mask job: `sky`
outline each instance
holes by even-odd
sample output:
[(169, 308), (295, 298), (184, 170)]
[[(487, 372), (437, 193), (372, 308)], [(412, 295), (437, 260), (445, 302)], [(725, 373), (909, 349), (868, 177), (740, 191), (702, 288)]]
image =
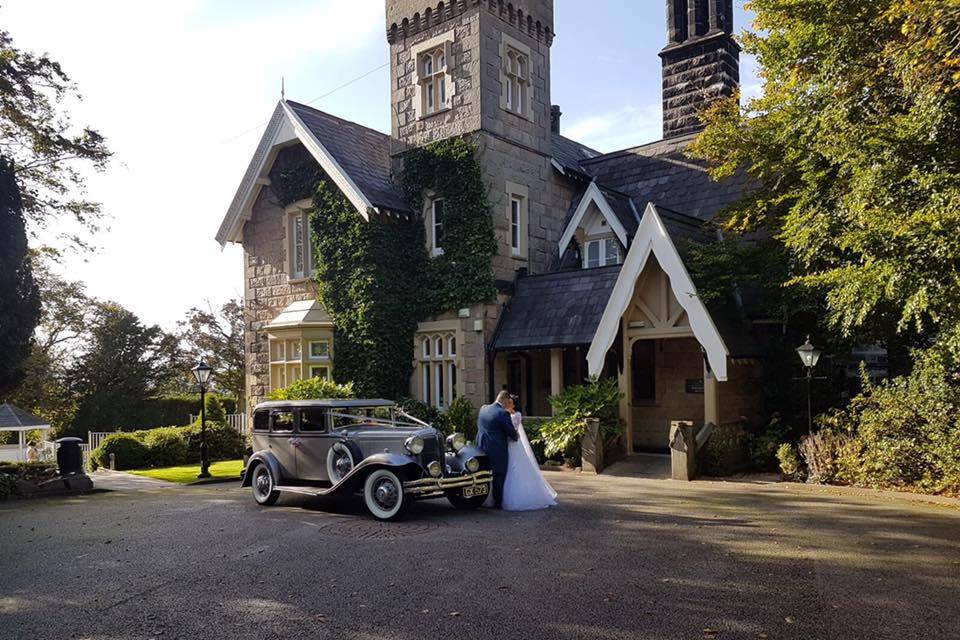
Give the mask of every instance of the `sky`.
[[(221, 249), (214, 237), (280, 95), (282, 78), (289, 98), (389, 133), (389, 74), (383, 0), (165, 0), (159, 3), (122, 0), (0, 0), (0, 25), (11, 33), (16, 47), (52, 55), (77, 84), (84, 100), (69, 106), (74, 122), (103, 132), (115, 157), (105, 172), (90, 176), (87, 197), (100, 202), (108, 216), (107, 229), (91, 239), (97, 250), (85, 255), (67, 254), (59, 268), (67, 278), (85, 281), (90, 295), (120, 303), (148, 322), (172, 330), (190, 307), (214, 307), (243, 294), (242, 251), (236, 244)], [(659, 51), (667, 41), (663, 0), (556, 0), (556, 38), (552, 48), (552, 103), (562, 106), (562, 133), (601, 151), (615, 151), (660, 138), (661, 127)], [(755, 61), (742, 56), (741, 73), (745, 96), (759, 92)], [(736, 29), (748, 26), (749, 16), (737, 0)], [(51, 234), (40, 231), (35, 244), (46, 242)]]

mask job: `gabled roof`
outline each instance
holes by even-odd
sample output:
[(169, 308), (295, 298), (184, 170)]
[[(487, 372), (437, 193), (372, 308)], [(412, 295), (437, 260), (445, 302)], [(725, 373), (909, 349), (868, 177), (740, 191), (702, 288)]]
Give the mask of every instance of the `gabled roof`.
[(582, 170), (602, 185), (632, 197), (638, 203), (654, 202), (658, 207), (667, 207), (702, 220), (710, 220), (723, 209), (739, 200), (751, 184), (745, 173), (719, 182), (712, 180), (708, 174), (705, 162), (687, 157), (686, 151), (697, 133), (663, 140), (581, 161)]
[(583, 161), (603, 155), (601, 153), (578, 142), (557, 134), (552, 135), (552, 148), (553, 158), (560, 166), (564, 170), (571, 170), (580, 173), (585, 173), (580, 164)]
[(514, 294), (502, 314), (490, 346), (491, 351), (507, 351), (521, 349), (538, 349), (589, 344), (592, 340), (620, 270), (618, 266), (572, 270), (517, 278)]
[(49, 423), (11, 404), (0, 404), (0, 430), (9, 431), (26, 431), (36, 429), (47, 429), (50, 427)]
[(271, 330), (299, 327), (332, 327), (332, 321), (322, 304), (315, 299), (293, 302), (281, 311), (265, 328)]
[(719, 381), (727, 380), (727, 359), (730, 353), (724, 339), (713, 318), (697, 294), (697, 290), (667, 229), (654, 204), (650, 203), (647, 207), (637, 232), (609, 298), (588, 352), (587, 359), (590, 375), (599, 375), (603, 368), (607, 352), (611, 347), (620, 329), (621, 319), (633, 298), (636, 282), (652, 255), (667, 275), (675, 297), (686, 313), (694, 335), (703, 348), (711, 368)]
[(561, 259), (576, 231), (582, 222), (591, 203), (595, 204), (606, 220), (611, 229), (625, 248), (629, 248), (629, 239), (635, 231), (639, 222), (639, 217), (630, 198), (600, 186), (592, 181), (579, 196), (575, 197), (568, 212), (562, 235), (558, 243), (558, 252)]
[(295, 142), (301, 143), (362, 216), (366, 219), (370, 210), (384, 209), (407, 212), (409, 208), (390, 179), (389, 136), (298, 103), (281, 100), (278, 104), (216, 236), (221, 244), (239, 240), (243, 223), (250, 217), (252, 207), (262, 186), (269, 184), (268, 174), (280, 148)]

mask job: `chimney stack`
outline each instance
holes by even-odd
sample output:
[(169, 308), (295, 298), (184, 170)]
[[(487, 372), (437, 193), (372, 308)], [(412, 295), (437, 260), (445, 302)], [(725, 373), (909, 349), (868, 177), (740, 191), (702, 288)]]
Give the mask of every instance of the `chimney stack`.
[(739, 47), (733, 37), (733, 0), (667, 0), (667, 15), (668, 45), (661, 51), (662, 67), (663, 138), (671, 138), (697, 131), (702, 128), (698, 115), (701, 110), (717, 100), (733, 95), (739, 87)]
[(553, 134), (558, 135), (560, 134), (560, 122), (562, 114), (561, 110), (559, 105), (552, 105), (551, 110), (551, 130)]

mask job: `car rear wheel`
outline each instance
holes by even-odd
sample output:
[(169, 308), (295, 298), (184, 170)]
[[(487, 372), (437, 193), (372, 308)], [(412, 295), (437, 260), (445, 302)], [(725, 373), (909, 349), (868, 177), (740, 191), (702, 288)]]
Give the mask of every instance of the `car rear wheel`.
[(364, 484), (364, 501), (367, 508), (373, 516), (380, 520), (390, 521), (400, 518), (408, 505), (410, 501), (403, 493), (403, 483), (399, 476), (391, 470), (385, 469), (378, 469), (368, 475)]
[(254, 498), (259, 505), (269, 506), (275, 504), (280, 496), (280, 492), (275, 489), (275, 481), (267, 465), (259, 463), (254, 467), (251, 485)]
[(484, 504), (488, 497), (487, 495), (465, 498), (459, 494), (451, 494), (447, 496), (448, 500), (455, 508), (467, 510), (470, 509), (476, 509), (480, 507)]

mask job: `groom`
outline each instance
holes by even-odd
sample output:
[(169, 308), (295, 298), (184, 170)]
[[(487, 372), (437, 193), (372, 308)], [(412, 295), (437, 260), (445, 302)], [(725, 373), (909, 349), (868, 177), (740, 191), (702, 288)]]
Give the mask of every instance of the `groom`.
[(518, 440), (519, 436), (512, 423), (511, 417), (508, 410), (512, 402), (511, 395), (504, 389), (498, 395), (493, 404), (483, 406), (479, 411), (477, 424), (478, 430), (477, 444), (487, 455), (493, 476), (493, 495), (495, 507), (500, 508), (502, 504), (505, 480), (508, 463), (508, 438), (514, 441)]

